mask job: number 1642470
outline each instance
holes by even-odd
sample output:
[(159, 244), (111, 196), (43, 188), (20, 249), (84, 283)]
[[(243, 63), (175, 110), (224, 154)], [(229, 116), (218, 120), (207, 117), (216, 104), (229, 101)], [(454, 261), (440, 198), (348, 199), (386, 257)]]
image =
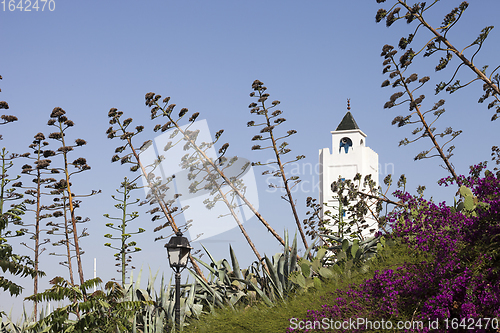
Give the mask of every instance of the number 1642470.
[(0, 2), (3, 11), (38, 11), (54, 11), (56, 5), (54, 0), (3, 0)]

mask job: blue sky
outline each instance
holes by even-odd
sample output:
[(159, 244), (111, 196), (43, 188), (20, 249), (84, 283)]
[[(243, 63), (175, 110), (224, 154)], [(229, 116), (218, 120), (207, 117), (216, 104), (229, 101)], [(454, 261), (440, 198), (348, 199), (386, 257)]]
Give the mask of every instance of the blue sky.
[[(53, 108), (61, 106), (76, 125), (68, 134), (70, 139), (83, 138), (89, 143), (74, 153), (74, 158), (84, 156), (93, 170), (74, 177), (74, 190), (82, 194), (101, 188), (102, 194), (84, 200), (80, 213), (92, 219), (87, 224), (90, 236), (83, 241), (85, 278), (92, 278), (93, 258), (97, 257), (99, 277), (106, 281), (119, 275), (114, 270), (113, 252), (104, 246), (107, 220), (101, 214), (117, 215), (111, 196), (125, 176), (131, 176), (128, 168), (109, 162), (118, 142), (106, 138), (107, 113), (111, 107), (116, 107), (147, 128), (137, 142), (155, 138), (144, 99), (145, 93), (152, 91), (172, 98), (172, 102), (193, 112), (200, 112), (200, 119), (205, 119), (212, 133), (224, 128), (223, 142), (230, 142), (229, 153), (254, 161), (268, 159), (267, 152), (250, 151), (256, 128), (247, 128), (246, 123), (254, 118), (249, 112), (251, 85), (255, 78), (265, 82), (272, 99), (280, 100), (286, 123), (284, 129), (295, 129), (299, 132), (289, 140), (293, 155), (307, 155), (302, 164), (294, 166), (304, 182), (310, 181), (310, 190), (305, 185), (295, 196), (301, 217), (305, 219), (305, 197), (317, 197), (317, 174), (308, 169), (318, 163), (318, 149), (331, 146), (330, 131), (334, 130), (346, 112), (346, 99), (351, 98), (351, 110), (359, 126), (368, 135), (366, 144), (378, 153), (381, 166), (380, 181), (387, 173), (406, 174), (411, 192), (420, 184), (427, 186), (427, 195), (438, 201), (453, 199), (454, 190), (438, 188), (435, 181), (448, 175), (438, 159), (413, 162), (413, 156), (431, 145), (425, 141), (405, 147), (398, 147), (398, 142), (410, 134), (410, 127), (397, 128), (389, 124), (393, 118), (407, 112), (407, 105), (385, 110), (383, 106), (395, 89), (379, 87), (383, 80), (381, 50), (384, 44), (397, 45), (400, 37), (408, 35), (414, 26), (399, 22), (390, 28), (375, 23), (375, 14), (380, 5), (374, 1), (116, 1), (55, 1), (55, 11), (21, 12), (0, 11), (0, 76), (0, 99), (9, 102), (10, 112), (19, 118), (19, 122), (1, 126), (2, 146), (13, 152), (25, 152), (37, 132), (51, 133), (46, 123)], [(433, 96), (433, 85), (451, 75), (451, 68), (441, 73), (434, 72), (438, 57), (419, 58), (412, 67), (420, 76), (429, 75), (433, 81), (427, 84), (425, 107), (430, 108), (438, 98), (445, 98), (447, 111), (436, 124), (438, 129), (450, 126), (464, 131), (455, 141), (456, 149), (452, 161), (458, 173), (466, 174), (469, 165), (490, 159), (490, 147), (498, 143), (498, 122), (489, 122), (493, 112), (477, 102), (483, 84), (477, 83), (452, 95)], [(448, 37), (460, 50), (475, 39), (482, 28), (496, 23), (499, 5), (497, 0), (472, 1), (460, 25)], [(162, 242), (154, 242), (153, 228), (157, 226), (142, 212), (141, 217), (133, 224), (148, 231), (136, 239), (143, 251), (134, 256), (133, 265), (171, 275)], [(286, 227), (292, 234), (295, 230), (289, 206), (275, 193), (268, 193), (265, 179), (256, 169), (261, 213), (281, 235)], [(217, 259), (228, 258), (228, 242), (232, 245), (243, 266), (250, 265), (253, 257), (240, 232), (234, 229), (204, 242)], [(273, 255), (281, 248), (257, 220), (252, 219), (244, 224), (262, 254)], [(479, 68), (486, 64), (497, 66), (500, 35), (495, 28), (475, 61)], [(55, 257), (48, 256), (50, 248), (41, 257), (41, 267), (47, 274), (40, 287), (46, 288), (51, 277), (68, 274)], [(445, 14), (461, 1), (440, 1), (428, 18), (437, 26)], [(21, 297), (14, 299), (2, 292), (0, 310), (20, 309)], [(32, 292), (30, 281), (23, 279), (27, 297)], [(461, 73), (463, 81), (474, 77), (465, 68)], [(29, 254), (17, 244), (22, 240), (11, 240), (18, 251)], [(422, 42), (431, 38), (427, 31), (422, 31)]]

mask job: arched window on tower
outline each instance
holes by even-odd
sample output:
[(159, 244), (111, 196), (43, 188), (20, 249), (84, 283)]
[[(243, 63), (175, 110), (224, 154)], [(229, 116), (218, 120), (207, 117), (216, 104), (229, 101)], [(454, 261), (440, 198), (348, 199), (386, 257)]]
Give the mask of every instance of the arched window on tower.
[(340, 153), (342, 148), (344, 148), (345, 153), (348, 153), (349, 147), (352, 147), (352, 140), (350, 138), (346, 137), (345, 137), (340, 140), (339, 154)]

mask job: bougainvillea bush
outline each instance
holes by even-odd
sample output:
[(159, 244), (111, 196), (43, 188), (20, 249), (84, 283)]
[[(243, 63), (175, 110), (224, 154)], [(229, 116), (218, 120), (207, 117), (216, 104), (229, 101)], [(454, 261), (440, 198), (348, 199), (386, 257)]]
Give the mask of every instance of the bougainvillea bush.
[[(352, 285), (347, 289), (332, 293), (320, 310), (309, 310), (305, 319), (295, 320), (288, 331), (370, 331), (383, 330), (392, 327), (392, 331), (425, 332), (471, 331), (480, 332), (498, 331), (500, 312), (500, 181), (498, 175), (486, 170), (481, 177), (485, 164), (471, 167), (470, 175), (458, 177), (461, 199), (452, 208), (443, 203), (437, 204), (407, 193), (399, 192), (394, 193), (406, 207), (389, 216), (393, 227), (392, 236), (408, 246), (410, 250), (425, 257), (424, 261), (375, 272), (375, 276), (359, 285)], [(447, 187), (454, 183), (451, 179), (443, 179), (439, 182)]]

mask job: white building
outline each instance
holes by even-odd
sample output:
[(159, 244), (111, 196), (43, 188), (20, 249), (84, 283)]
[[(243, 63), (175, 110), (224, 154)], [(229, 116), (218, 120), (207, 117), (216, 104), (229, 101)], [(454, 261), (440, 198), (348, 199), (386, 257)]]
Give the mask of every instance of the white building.
[[(362, 181), (365, 176), (370, 174), (378, 188), (378, 154), (366, 146), (366, 134), (360, 130), (350, 111), (348, 111), (336, 129), (337, 130), (331, 132), (332, 136), (332, 153), (328, 148), (324, 148), (319, 151), (320, 174), (319, 179), (320, 183), (319, 190), (319, 201), (323, 208), (322, 212), (329, 210), (335, 215), (339, 215), (339, 203), (331, 189), (331, 184), (339, 179), (353, 179), (357, 173), (362, 174)], [(378, 230), (377, 223), (370, 214), (364, 218), (368, 223), (369, 228), (363, 229), (362, 234), (364, 239), (373, 235), (370, 229)], [(332, 225), (332, 231), (338, 232), (338, 226)], [(342, 213), (344, 221), (348, 221), (349, 217)], [(325, 207), (324, 202), (329, 206)], [(361, 180), (361, 189), (363, 183)], [(327, 207), (336, 207), (332, 209)]]

